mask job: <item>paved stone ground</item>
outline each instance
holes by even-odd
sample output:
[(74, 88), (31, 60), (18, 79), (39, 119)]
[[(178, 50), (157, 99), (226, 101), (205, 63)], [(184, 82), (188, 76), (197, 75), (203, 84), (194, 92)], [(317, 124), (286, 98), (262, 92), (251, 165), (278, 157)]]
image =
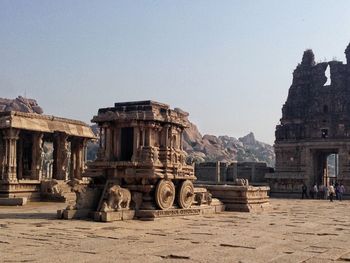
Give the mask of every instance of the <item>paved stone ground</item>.
[(77, 220), (69, 221), (55, 219), (55, 211), (65, 204), (39, 203), (30, 204), (25, 207), (0, 207), (0, 262), (142, 262), (297, 262), (343, 262), (350, 261), (350, 201), (336, 202), (332, 203), (322, 200), (293, 200), (271, 199), (272, 210), (259, 213), (246, 213), (226, 212), (218, 215), (170, 218), (165, 218), (155, 221), (131, 221), (104, 223)]

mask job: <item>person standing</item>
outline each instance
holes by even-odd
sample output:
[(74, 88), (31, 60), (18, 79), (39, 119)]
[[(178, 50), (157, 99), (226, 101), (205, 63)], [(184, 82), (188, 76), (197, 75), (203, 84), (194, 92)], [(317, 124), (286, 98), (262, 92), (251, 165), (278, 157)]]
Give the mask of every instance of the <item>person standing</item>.
[(334, 186), (335, 192), (336, 201), (337, 200), (339, 200), (339, 187), (340, 187), (337, 181)]
[(308, 198), (307, 192), (307, 188), (306, 184), (303, 184), (302, 189), (302, 199), (303, 199), (305, 198), (303, 197)]
[(332, 184), (329, 186), (329, 190), (328, 188), (330, 202), (333, 202), (333, 200), (335, 192), (334, 186)]
[(343, 196), (345, 192), (345, 188), (343, 184), (340, 184), (339, 189), (339, 200), (342, 201), (343, 200)]

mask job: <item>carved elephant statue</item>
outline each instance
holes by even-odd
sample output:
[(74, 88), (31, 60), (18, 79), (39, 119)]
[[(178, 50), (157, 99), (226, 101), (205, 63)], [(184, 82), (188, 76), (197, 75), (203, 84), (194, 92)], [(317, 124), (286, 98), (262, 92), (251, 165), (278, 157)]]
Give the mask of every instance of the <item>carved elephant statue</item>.
[(103, 204), (101, 208), (101, 211), (107, 212), (108, 211), (117, 211), (123, 209), (129, 209), (131, 200), (131, 194), (129, 190), (125, 188), (122, 188), (118, 185), (114, 185), (108, 190), (107, 195), (107, 199)]

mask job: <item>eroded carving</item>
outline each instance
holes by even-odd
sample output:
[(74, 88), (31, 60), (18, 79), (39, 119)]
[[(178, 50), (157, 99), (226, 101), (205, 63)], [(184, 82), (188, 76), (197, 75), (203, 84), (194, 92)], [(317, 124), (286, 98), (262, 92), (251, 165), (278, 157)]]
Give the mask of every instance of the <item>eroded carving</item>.
[(102, 204), (101, 211), (105, 212), (112, 211), (117, 211), (125, 209), (129, 209), (131, 200), (131, 193), (128, 189), (124, 188), (122, 188), (118, 185), (114, 185), (108, 190), (107, 195), (107, 201), (106, 201)]
[(236, 179), (235, 179), (234, 183), (235, 185), (244, 186), (249, 186), (249, 183), (248, 179), (238, 178)]

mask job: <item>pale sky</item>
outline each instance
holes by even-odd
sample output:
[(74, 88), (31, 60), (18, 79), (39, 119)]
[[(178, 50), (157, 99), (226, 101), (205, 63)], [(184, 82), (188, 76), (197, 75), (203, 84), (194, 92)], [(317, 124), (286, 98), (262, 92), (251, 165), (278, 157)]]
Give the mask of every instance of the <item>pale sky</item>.
[(172, 108), (179, 107), (190, 113), (190, 120), (198, 126), (202, 134), (226, 135), (240, 137), (253, 130), (258, 140), (273, 143), (275, 126), (281, 117), (281, 108), (286, 99), (292, 79), (292, 71), (299, 62), (305, 49), (313, 48), (317, 61), (336, 59), (345, 61), (344, 51), (350, 40), (350, 1), (295, 1), (231, 1), (162, 0), (154, 1), (115, 1), (30, 1), (0, 0), (0, 97), (14, 98), (19, 95), (35, 98), (47, 114), (89, 121), (99, 108), (112, 106), (116, 102), (152, 99), (169, 104)]

